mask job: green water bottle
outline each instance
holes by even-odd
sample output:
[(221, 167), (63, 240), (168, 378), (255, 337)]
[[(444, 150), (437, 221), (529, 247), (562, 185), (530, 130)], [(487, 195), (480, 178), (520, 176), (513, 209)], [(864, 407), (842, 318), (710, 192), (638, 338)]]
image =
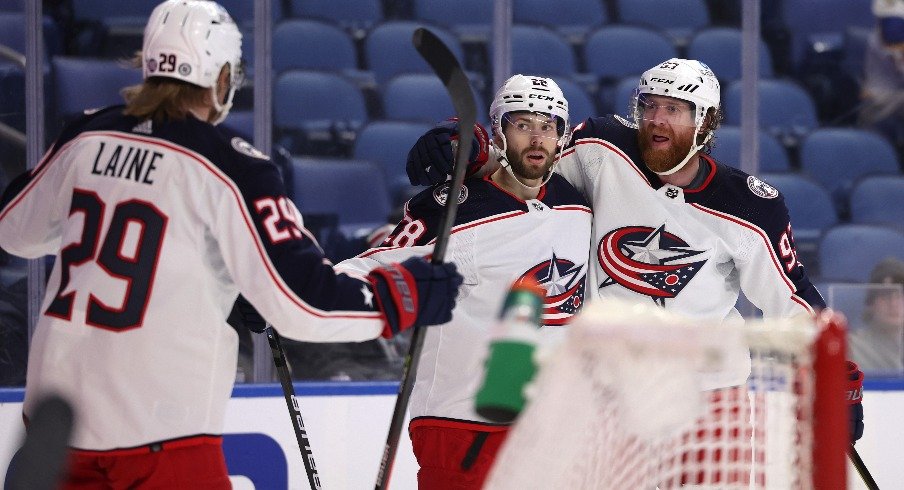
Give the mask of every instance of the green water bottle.
[(538, 340), (545, 290), (535, 281), (522, 279), (514, 284), (507, 295), (497, 324), (491, 333), (488, 357), (485, 364), (485, 378), (476, 396), (476, 412), (481, 416), (495, 422), (504, 423), (512, 422), (522, 410), (526, 402), (523, 389), (533, 378), (537, 368), (533, 356)]

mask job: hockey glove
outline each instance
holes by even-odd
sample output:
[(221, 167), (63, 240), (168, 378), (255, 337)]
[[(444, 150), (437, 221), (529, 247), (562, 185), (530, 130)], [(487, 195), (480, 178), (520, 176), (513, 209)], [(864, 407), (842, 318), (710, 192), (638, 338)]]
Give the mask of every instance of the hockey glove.
[(227, 319), (227, 323), (238, 329), (242, 326), (255, 333), (262, 333), (268, 326), (266, 322), (251, 304), (240, 294), (234, 303), (232, 311)]
[[(453, 147), (453, 141), (457, 143), (459, 136), (459, 127), (457, 117), (442, 122), (420, 137), (409, 152), (406, 167), (410, 183), (414, 185), (431, 185), (446, 181), (454, 166)], [(479, 123), (474, 124), (474, 140), (471, 146), (468, 169), (465, 176), (470, 176), (476, 173), (487, 163), (489, 154), (489, 137), (485, 128)]]
[(411, 257), (400, 264), (396, 263), (372, 270), (368, 277), (373, 286), (379, 308), (383, 313), (387, 323), (381, 336), (388, 338), (414, 326), (422, 326), (440, 324), (450, 321), (458, 289), (464, 280), (453, 263), (446, 263), (435, 265), (420, 257)]
[(851, 443), (853, 444), (862, 437), (864, 429), (862, 401), (863, 391), (863, 383), (864, 375), (855, 362), (847, 361), (847, 381), (846, 392), (849, 409), (851, 435)]

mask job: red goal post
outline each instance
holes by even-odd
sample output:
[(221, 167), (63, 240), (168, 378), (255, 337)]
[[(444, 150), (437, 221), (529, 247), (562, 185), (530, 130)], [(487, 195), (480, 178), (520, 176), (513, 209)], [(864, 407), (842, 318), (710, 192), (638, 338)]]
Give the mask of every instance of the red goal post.
[(816, 319), (752, 320), (742, 324), (713, 324), (680, 318), (657, 307), (608, 301), (588, 306), (569, 329), (567, 340), (539, 355), (540, 371), (527, 391), (529, 403), (516, 422), (486, 483), (488, 489), (558, 488), (562, 489), (687, 488), (845, 489), (848, 412), (844, 395), (845, 321), (842, 315), (826, 310)]

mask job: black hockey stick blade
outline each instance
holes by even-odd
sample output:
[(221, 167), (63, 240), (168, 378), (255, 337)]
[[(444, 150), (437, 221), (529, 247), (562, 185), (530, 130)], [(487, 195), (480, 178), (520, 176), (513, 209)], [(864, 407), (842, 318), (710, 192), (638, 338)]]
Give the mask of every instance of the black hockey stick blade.
[[(476, 120), (476, 103), (467, 76), (453, 53), (435, 34), (424, 28), (417, 28), (413, 35), (413, 43), (418, 52), (427, 62), (446, 87), (459, 121), (459, 139), (455, 160), (452, 181), (447, 194), (445, 208), (437, 234), (436, 242), (432, 256), (432, 262), (438, 264), (443, 262), (452, 226), (456, 218), (458, 203), (468, 163), (473, 135), (472, 128)], [(411, 344), (404, 360), (402, 376), (387, 438), (381, 458), (375, 489), (380, 490), (387, 489), (394, 459), (403, 427), (408, 404), (413, 387), (424, 339), (425, 332), (424, 328), (415, 328), (412, 334)]]
[(441, 263), (444, 259), (451, 229), (457, 213), (458, 201), (468, 163), (473, 137), (471, 129), (476, 121), (476, 101), (467, 76), (453, 53), (434, 33), (424, 28), (417, 28), (413, 35), (413, 43), (418, 52), (428, 63), (444, 85), (450, 97), (459, 122), (459, 138), (453, 173), (452, 183), (447, 195), (446, 204), (438, 232), (432, 258), (433, 263)]
[(267, 336), (282, 389), (303, 461), (311, 490), (321, 490), (319, 476), (313, 454), (295, 394), (288, 368), (284, 351), (279, 335), (273, 327), (268, 324), (265, 331)]
[(856, 450), (852, 443), (849, 448), (848, 454), (851, 461), (864, 483), (869, 490), (879, 490), (879, 488), (868, 469)]

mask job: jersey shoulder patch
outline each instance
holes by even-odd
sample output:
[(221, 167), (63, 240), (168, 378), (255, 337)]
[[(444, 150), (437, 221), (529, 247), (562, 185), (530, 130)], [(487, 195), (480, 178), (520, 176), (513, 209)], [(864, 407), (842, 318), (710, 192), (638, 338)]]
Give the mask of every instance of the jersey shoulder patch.
[(256, 148), (240, 136), (235, 136), (231, 138), (230, 143), (234, 150), (240, 153), (253, 158), (264, 160), (270, 160), (270, 157)]
[[(449, 192), (453, 183), (450, 182), (446, 182), (434, 187), (432, 193), (433, 199), (441, 206), (445, 207), (448, 200)], [(469, 193), (467, 185), (463, 183), (461, 190), (458, 196), (457, 203), (460, 205), (466, 201)]]
[(753, 175), (749, 175), (746, 180), (748, 187), (753, 194), (764, 199), (776, 199), (779, 195), (778, 189)]

